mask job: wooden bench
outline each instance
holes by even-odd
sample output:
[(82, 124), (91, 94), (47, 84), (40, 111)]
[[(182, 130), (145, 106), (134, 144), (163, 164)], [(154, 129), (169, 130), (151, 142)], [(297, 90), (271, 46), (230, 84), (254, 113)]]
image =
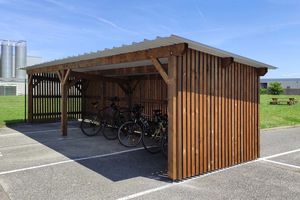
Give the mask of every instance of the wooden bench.
[(270, 101), (270, 104), (275, 105), (285, 104), (289, 105), (293, 105), (297, 103), (298, 101), (294, 98), (272, 98), (272, 101)]

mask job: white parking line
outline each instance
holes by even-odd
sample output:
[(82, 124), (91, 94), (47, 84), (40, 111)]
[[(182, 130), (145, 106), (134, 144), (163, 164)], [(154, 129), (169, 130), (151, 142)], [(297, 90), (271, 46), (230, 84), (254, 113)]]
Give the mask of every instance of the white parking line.
[[(56, 132), (62, 130), (60, 129), (50, 129), (48, 130), (29, 131), (23, 131), (25, 132), (17, 131), (5, 134), (1, 134), (0, 137), (11, 136), (25, 134), (30, 134), (50, 132)], [(73, 128), (68, 128), (68, 130), (69, 130), (80, 129), (76, 127), (75, 127)]]
[(98, 155), (73, 159), (62, 161), (40, 165), (24, 168), (22, 168), (14, 170), (0, 172), (0, 175), (4, 175), (13, 173), (25, 171), (29, 170), (42, 168), (52, 166), (68, 163), (80, 161), (92, 159), (101, 158), (110, 156), (117, 155), (130, 152), (137, 151), (145, 148), (141, 147), (140, 148), (136, 148), (122, 151), (105, 154)]
[[(50, 130), (45, 130), (31, 131), (26, 132), (26, 131), (20, 133), (28, 134), (35, 133), (50, 132), (60, 131), (62, 129), (48, 129)], [(68, 128), (68, 130), (79, 129), (78, 127), (73, 127), (75, 128)]]
[(270, 161), (265, 159), (277, 157), (293, 153), (298, 152), (300, 151), (300, 149), (294, 149), (296, 150), (289, 151), (260, 158), (260, 159), (255, 160), (244, 163), (239, 164), (234, 166), (222, 169), (212, 172), (192, 178), (179, 182), (175, 182), (155, 188), (147, 190), (137, 193), (120, 198), (117, 200), (127, 200), (142, 196), (147, 194), (162, 190), (166, 189), (167, 188), (181, 184), (186, 183), (190, 181), (203, 178), (214, 174), (222, 172), (238, 167), (252, 163), (260, 161)]
[(187, 179), (179, 182), (175, 182), (169, 183), (165, 185), (155, 188), (147, 190), (137, 193), (120, 198), (116, 199), (119, 200), (127, 200), (142, 196), (147, 194), (162, 190), (170, 187), (186, 183), (190, 182), (190, 181), (199, 179), (215, 174), (226, 171), (230, 169), (236, 168), (241, 166), (256, 162), (260, 161), (258, 160), (255, 160), (251, 161), (243, 163), (233, 166), (226, 168), (225, 168), (215, 171), (205, 174)]
[(0, 151), (0, 157), (4, 156), (3, 155)]
[(267, 156), (259, 159), (263, 160), (273, 158), (285, 155), (293, 153), (300, 152), (300, 148), (298, 149), (297, 149), (285, 152), (276, 154), (269, 156)]
[(285, 166), (294, 168), (299, 169), (300, 169), (300, 166), (298, 166), (290, 164), (280, 162), (271, 160), (263, 159), (265, 160), (261, 160), (263, 161), (272, 163)]

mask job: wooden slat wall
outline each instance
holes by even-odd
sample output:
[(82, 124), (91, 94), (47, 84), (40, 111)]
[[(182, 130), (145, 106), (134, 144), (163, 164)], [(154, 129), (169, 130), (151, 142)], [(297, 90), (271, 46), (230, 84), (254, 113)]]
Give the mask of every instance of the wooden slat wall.
[[(176, 130), (172, 134), (176, 135), (177, 139), (175, 144), (169, 141), (169, 145), (176, 145), (176, 161), (171, 162), (177, 164), (175, 172), (169, 173), (170, 178), (175, 179), (182, 179), (201, 174), (247, 161), (255, 159), (259, 156), (258, 100), (259, 76), (255, 68), (235, 62), (229, 66), (225, 67), (221, 67), (221, 58), (200, 52), (195, 50), (190, 49), (182, 56), (176, 57), (176, 62), (172, 62), (173, 67), (177, 70), (177, 92), (176, 103), (177, 107), (176, 116)], [(169, 168), (175, 168), (171, 166), (169, 161)]]
[[(156, 76), (150, 77), (152, 76), (148, 76), (139, 82), (135, 89), (133, 93), (133, 104), (142, 104), (144, 107), (144, 112), (148, 115), (152, 115), (152, 109), (162, 109), (163, 113), (167, 113), (167, 86), (162, 78)], [(96, 81), (90, 81), (84, 95), (86, 100), (85, 104), (86, 108), (85, 112), (90, 113), (96, 112), (95, 110), (91, 105), (92, 101), (97, 101), (101, 102), (104, 100), (103, 105), (107, 106), (111, 104), (108, 100), (109, 97), (118, 96), (121, 101), (117, 104), (122, 107), (128, 107), (127, 97), (123, 90), (119, 87), (117, 83), (110, 82)]]
[[(59, 80), (56, 74), (50, 73), (42, 73), (38, 74), (34, 74), (33, 81), (34, 86), (33, 91), (33, 97), (32, 102), (33, 100), (32, 106), (33, 104), (32, 122), (43, 122), (56, 121), (60, 120), (61, 116), (61, 105), (60, 107), (61, 101), (61, 89)], [(82, 96), (80, 90), (73, 85), (68, 92), (68, 119), (77, 119), (81, 118), (81, 109), (82, 111), (81, 104)], [(82, 87), (81, 84), (77, 84), (78, 88)]]

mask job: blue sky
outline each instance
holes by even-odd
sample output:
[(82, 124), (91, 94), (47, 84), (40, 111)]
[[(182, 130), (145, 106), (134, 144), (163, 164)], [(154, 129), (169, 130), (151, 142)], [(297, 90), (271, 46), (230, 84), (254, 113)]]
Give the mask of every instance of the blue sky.
[(300, 0), (225, 0), (221, 1), (211, 0), (158, 1), (128, 0), (103, 0), (99, 1), (69, 0), (0, 0), (0, 39), (22, 40), (28, 41), (28, 51), (30, 55), (42, 56), (45, 60), (49, 60), (104, 49), (145, 39), (153, 39), (157, 36), (167, 36), (171, 34), (175, 34), (254, 59), (277, 66), (278, 70), (270, 71), (266, 77), (275, 78), (300, 77), (300, 64), (298, 59), (300, 55)]

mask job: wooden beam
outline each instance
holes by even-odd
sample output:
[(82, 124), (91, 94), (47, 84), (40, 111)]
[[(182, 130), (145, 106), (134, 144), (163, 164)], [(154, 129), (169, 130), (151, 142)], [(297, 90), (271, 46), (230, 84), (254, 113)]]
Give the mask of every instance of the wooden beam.
[(33, 75), (29, 74), (28, 77), (28, 122), (31, 123), (33, 122)]
[(63, 82), (65, 85), (67, 83), (69, 76), (70, 78), (71, 69), (67, 69), (67, 70), (64, 77)]
[(84, 60), (77, 61), (68, 63), (53, 65), (31, 69), (28, 69), (27, 72), (28, 74), (53, 72), (66, 69), (74, 69), (91, 67), (105, 65), (117, 64), (121, 63), (138, 61), (151, 59), (152, 58), (164, 58), (168, 57), (172, 55), (177, 56), (181, 55), (187, 50), (188, 46), (185, 42), (180, 44), (178, 44), (150, 49), (132, 52), (105, 57), (96, 58)]
[(67, 136), (67, 124), (68, 120), (67, 109), (67, 100), (68, 92), (67, 85), (63, 83), (61, 83), (61, 126), (62, 136)]
[[(105, 70), (100, 70), (95, 72), (95, 74), (96, 74), (104, 76), (111, 76), (115, 77), (120, 76), (133, 76), (148, 75), (152, 75), (159, 74), (155, 67), (152, 65), (145, 65), (147, 66), (142, 66), (126, 68), (122, 68)], [(162, 68), (163, 67), (166, 72), (167, 70), (167, 64), (162, 64)]]
[(268, 71), (268, 69), (266, 68), (257, 68), (258, 75), (260, 76), (264, 76)]
[[(169, 81), (169, 78), (166, 72), (162, 66), (159, 60), (157, 59), (159, 58), (152, 58), (151, 60), (156, 69), (160, 74), (166, 83), (167, 85)], [(172, 65), (171, 67), (173, 67)]]
[(63, 136), (67, 136), (67, 125), (68, 119), (67, 110), (68, 104), (67, 106), (68, 100), (68, 79), (70, 77), (71, 71), (70, 69), (66, 70), (61, 70), (56, 73), (58, 74), (61, 84), (61, 128), (62, 134)]
[(225, 57), (221, 59), (221, 65), (224, 69), (225, 68), (229, 66), (233, 63), (234, 63), (234, 58), (232, 57)]
[(60, 83), (61, 81), (62, 83), (63, 77), (62, 71), (57, 71), (58, 79), (59, 77)]
[(70, 74), (71, 76), (81, 78), (87, 80), (97, 80), (101, 81), (100, 80), (108, 82), (122, 82), (120, 83), (125, 82), (123, 81), (127, 79), (125, 79), (109, 77), (105, 77), (100, 75), (91, 74), (82, 72), (76, 72), (72, 71)]
[(34, 75), (36, 74), (32, 75), (33, 78), (37, 80), (43, 80), (56, 82), (60, 82), (60, 79), (58, 78), (49, 77), (45, 77), (38, 75)]

